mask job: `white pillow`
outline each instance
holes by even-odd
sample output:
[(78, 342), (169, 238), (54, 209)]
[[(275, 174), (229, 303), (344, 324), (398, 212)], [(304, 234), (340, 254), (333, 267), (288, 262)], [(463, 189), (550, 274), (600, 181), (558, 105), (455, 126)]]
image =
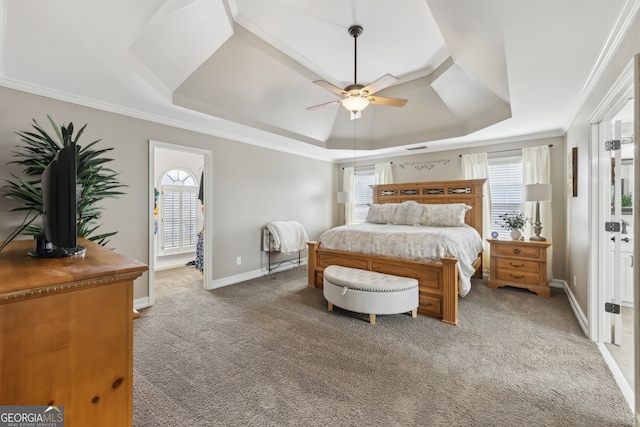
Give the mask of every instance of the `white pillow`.
[(394, 203), (390, 203), (388, 204), (373, 204), (369, 205), (369, 209), (367, 214), (366, 221), (368, 223), (374, 223), (383, 224), (392, 223), (395, 217), (398, 204)]
[(402, 203), (398, 205), (396, 212), (395, 217), (392, 223), (398, 225), (419, 225), (421, 217), (423, 213), (423, 209), (422, 205), (414, 201), (408, 201)]
[(430, 226), (454, 227), (465, 226), (465, 214), (472, 207), (464, 204), (424, 204), (422, 215), (419, 221), (421, 225)]

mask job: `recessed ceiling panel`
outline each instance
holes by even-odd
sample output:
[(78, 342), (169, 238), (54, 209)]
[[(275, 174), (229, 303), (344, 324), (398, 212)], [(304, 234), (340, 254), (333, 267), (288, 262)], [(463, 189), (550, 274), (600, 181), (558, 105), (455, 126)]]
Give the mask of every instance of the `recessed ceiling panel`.
[(223, 0), (195, 0), (187, 2), (168, 2), (147, 25), (131, 46), (130, 50), (171, 91), (175, 90), (184, 80), (208, 58), (232, 35), (232, 22), (225, 12)]
[(357, 0), (353, 1), (337, 0), (232, 0), (234, 16), (237, 22), (323, 78), (341, 87), (354, 82), (354, 42), (347, 30), (352, 25), (360, 25), (365, 29), (358, 39), (358, 82), (366, 84), (388, 73), (400, 78), (430, 71), (447, 56), (445, 43), (427, 5), (424, 0), (407, 0), (393, 2), (386, 0)]

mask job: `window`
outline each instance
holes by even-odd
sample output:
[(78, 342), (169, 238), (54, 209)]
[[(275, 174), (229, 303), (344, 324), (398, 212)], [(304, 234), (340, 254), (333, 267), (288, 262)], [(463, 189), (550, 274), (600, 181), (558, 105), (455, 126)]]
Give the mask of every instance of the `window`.
[(162, 230), (161, 235), (162, 241), (160, 246), (162, 255), (176, 254), (195, 251), (197, 240), (197, 181), (191, 173), (181, 169), (175, 169), (168, 171), (161, 179), (161, 224)]
[(488, 159), (490, 191), (491, 195), (491, 223), (492, 229), (498, 232), (500, 238), (510, 239), (509, 231), (502, 228), (500, 224), (499, 216), (507, 212), (514, 211), (521, 212), (522, 208), (522, 197), (523, 179), (522, 158), (520, 156), (515, 157)]
[(373, 196), (371, 185), (375, 185), (375, 174), (373, 170), (369, 171), (358, 171), (355, 175), (355, 190), (354, 203), (352, 207), (352, 219), (351, 223), (354, 224), (364, 223), (368, 212), (368, 204), (372, 202)]

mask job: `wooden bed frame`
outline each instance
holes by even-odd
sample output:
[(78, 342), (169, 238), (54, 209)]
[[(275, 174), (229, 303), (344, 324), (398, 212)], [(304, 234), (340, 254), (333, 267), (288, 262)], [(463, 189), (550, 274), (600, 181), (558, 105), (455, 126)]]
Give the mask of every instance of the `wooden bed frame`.
[[(319, 242), (308, 242), (308, 287), (323, 288), (323, 269), (330, 265), (338, 265), (406, 277), (416, 278), (419, 282), (419, 302), (418, 313), (438, 318), (449, 324), (456, 325), (458, 321), (458, 259), (447, 257), (441, 258), (439, 262), (422, 262), (320, 248)], [(377, 185), (373, 187), (373, 204), (396, 203), (413, 200), (419, 203), (438, 204), (463, 203), (473, 207), (466, 213), (465, 222), (478, 230), (481, 236), (483, 219), (482, 211), (483, 189), (484, 179)], [(476, 272), (473, 277), (482, 278), (482, 258), (481, 253), (474, 264)]]

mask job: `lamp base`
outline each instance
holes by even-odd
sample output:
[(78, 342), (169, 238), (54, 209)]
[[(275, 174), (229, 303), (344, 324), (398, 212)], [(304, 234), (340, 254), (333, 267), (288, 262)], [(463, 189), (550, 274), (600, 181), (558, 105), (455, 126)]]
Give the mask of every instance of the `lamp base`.
[(531, 236), (529, 239), (529, 240), (534, 241), (546, 241), (546, 238), (539, 236)]

